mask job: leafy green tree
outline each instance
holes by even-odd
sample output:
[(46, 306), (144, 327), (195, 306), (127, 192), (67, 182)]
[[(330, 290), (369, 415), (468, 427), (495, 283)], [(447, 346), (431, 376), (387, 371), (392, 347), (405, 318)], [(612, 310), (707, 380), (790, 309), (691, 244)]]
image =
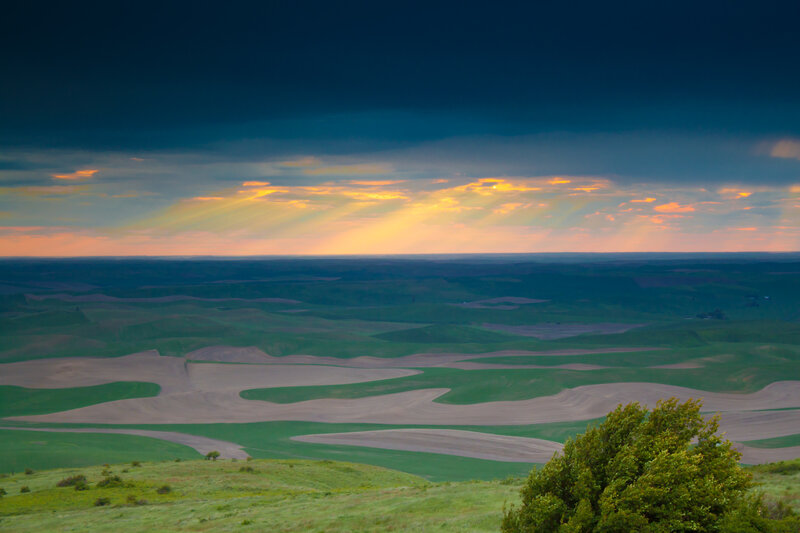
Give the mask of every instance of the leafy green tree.
[[(521, 492), (521, 507), (512, 507), (503, 514), (502, 530), (506, 532), (661, 532), (686, 531), (769, 531), (743, 523), (744, 517), (758, 515), (758, 501), (747, 495), (752, 483), (750, 475), (739, 467), (740, 454), (717, 435), (718, 417), (706, 421), (700, 413), (701, 401), (690, 400), (682, 404), (675, 398), (662, 401), (651, 411), (637, 403), (621, 406), (609, 414), (603, 423), (568, 441), (562, 454), (554, 456), (541, 470), (533, 470)], [(733, 523), (742, 525), (746, 529), (733, 529)]]
[(219, 451), (214, 450), (207, 453), (205, 457), (206, 460), (211, 460), (216, 461), (220, 456), (221, 455)]

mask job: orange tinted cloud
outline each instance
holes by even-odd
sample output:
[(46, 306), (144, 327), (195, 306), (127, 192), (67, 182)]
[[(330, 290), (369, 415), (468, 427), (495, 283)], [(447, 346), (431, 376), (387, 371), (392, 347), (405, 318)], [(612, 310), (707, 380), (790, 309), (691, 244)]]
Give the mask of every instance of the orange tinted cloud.
[(88, 179), (93, 177), (99, 170), (93, 169), (87, 169), (85, 170), (79, 170), (72, 173), (58, 174), (52, 174), (53, 178), (65, 180), (75, 180)]
[(643, 199), (635, 199), (629, 201), (632, 203), (651, 203), (656, 201), (656, 198), (651, 197), (647, 197)]
[(243, 188), (244, 187), (262, 187), (269, 186), (271, 182), (257, 181), (247, 181), (242, 183)]
[(719, 190), (719, 194), (733, 196), (736, 198), (746, 198), (754, 194), (750, 191), (747, 191), (735, 188), (724, 188)]
[(571, 183), (571, 180), (563, 178), (557, 177), (555, 177), (547, 181), (550, 184), (567, 184)]
[(671, 203), (664, 204), (654, 207), (654, 210), (663, 213), (674, 213), (691, 212), (696, 211), (694, 207), (690, 205), (681, 205), (676, 202), (669, 202)]

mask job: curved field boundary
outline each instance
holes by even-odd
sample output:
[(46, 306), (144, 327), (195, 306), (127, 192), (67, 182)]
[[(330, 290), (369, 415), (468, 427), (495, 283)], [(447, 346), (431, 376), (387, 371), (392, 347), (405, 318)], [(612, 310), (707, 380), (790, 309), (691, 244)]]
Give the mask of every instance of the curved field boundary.
[(32, 428), (10, 427), (0, 427), (0, 430), (12, 430), (69, 433), (95, 433), (135, 435), (153, 438), (189, 446), (204, 455), (211, 451), (219, 451), (222, 457), (229, 458), (246, 459), (249, 455), (236, 443), (176, 432), (130, 429), (79, 428)]
[(745, 464), (754, 465), (790, 460), (800, 457), (800, 446), (787, 447), (783, 448), (756, 448), (743, 445), (735, 442), (734, 447), (742, 453), (741, 463)]
[[(509, 462), (545, 463), (551, 459), (554, 454), (563, 450), (563, 445), (557, 442), (540, 439), (491, 434), (469, 431), (440, 429), (394, 429), (371, 431), (304, 435), (291, 437), (291, 440), (320, 444), (358, 446), (385, 449), (433, 453)], [(742, 453), (740, 462), (744, 464), (761, 464), (792, 459), (800, 457), (800, 446), (781, 448), (753, 448), (740, 443), (734, 443), (734, 447)]]
[(563, 448), (562, 443), (540, 439), (492, 434), (460, 430), (438, 429), (395, 429), (372, 431), (291, 436), (291, 440), (312, 443), (369, 447), (385, 449), (434, 453), (508, 462), (544, 463)]
[[(284, 420), (321, 422), (402, 424), (416, 425), (518, 425), (595, 419), (602, 417), (619, 405), (635, 401), (652, 406), (664, 398), (703, 399), (705, 412), (737, 412), (723, 414), (723, 430), (730, 416), (742, 427), (742, 420), (748, 420), (744, 427), (758, 427), (762, 438), (794, 434), (800, 417), (800, 410), (758, 411), (763, 410), (800, 407), (800, 381), (774, 382), (761, 390), (750, 394), (718, 393), (655, 383), (613, 383), (582, 386), (562, 391), (557, 394), (525, 400), (489, 402), (466, 405), (436, 403), (436, 399), (450, 389), (426, 389), (353, 399), (319, 399), (287, 404), (280, 404), (242, 399), (237, 391), (242, 388), (212, 391), (191, 391), (155, 397), (114, 401), (59, 413), (14, 418), (25, 421), (121, 424), (160, 424), (275, 421)], [(249, 369), (250, 365), (225, 365)], [(735, 437), (736, 441), (755, 439)]]
[(406, 368), (445, 367), (460, 361), (498, 357), (563, 356), (640, 352), (661, 350), (665, 348), (647, 347), (628, 347), (589, 349), (572, 349), (540, 351), (511, 350), (470, 354), (466, 353), (422, 353), (392, 358), (384, 358), (365, 356), (348, 359), (333, 357), (306, 355), (292, 355), (277, 357), (271, 356), (255, 347), (210, 346), (187, 353), (185, 357), (190, 360), (274, 364), (319, 365), (327, 365), (357, 368)]
[(421, 372), (417, 370), (393, 368), (345, 368), (334, 366), (190, 364), (185, 359), (158, 355), (156, 350), (114, 358), (80, 358), (44, 359), (4, 364), (0, 365), (0, 385), (12, 385), (33, 388), (48, 388), (52, 389), (98, 385), (123, 380), (156, 383), (161, 386), (160, 397), (191, 392), (237, 391), (261, 387), (308, 386), (343, 384), (411, 376)]
[(25, 294), (26, 299), (38, 301), (49, 299), (56, 299), (67, 302), (74, 303), (168, 303), (182, 301), (194, 301), (215, 302), (238, 301), (244, 302), (265, 303), (299, 304), (303, 302), (298, 300), (279, 298), (261, 298), (249, 299), (233, 297), (225, 298), (212, 298), (196, 297), (188, 295), (172, 295), (157, 297), (129, 297), (131, 298), (118, 297), (97, 293), (92, 294), (76, 295), (57, 293), (59, 294)]

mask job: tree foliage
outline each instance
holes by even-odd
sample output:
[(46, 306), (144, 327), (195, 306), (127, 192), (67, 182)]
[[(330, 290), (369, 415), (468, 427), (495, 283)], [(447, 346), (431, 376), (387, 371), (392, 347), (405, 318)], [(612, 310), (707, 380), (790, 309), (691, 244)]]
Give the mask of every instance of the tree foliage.
[(609, 414), (603, 423), (567, 442), (562, 454), (555, 456), (541, 469), (532, 471), (521, 492), (522, 505), (505, 511), (501, 529), (506, 532), (615, 532), (729, 531), (753, 532), (773, 530), (763, 515), (761, 501), (748, 494), (752, 484), (751, 476), (737, 465), (740, 455), (730, 443), (717, 435), (718, 417), (706, 421), (700, 413), (701, 402), (692, 400), (681, 403), (675, 398), (661, 402), (651, 411), (637, 403), (621, 406)]

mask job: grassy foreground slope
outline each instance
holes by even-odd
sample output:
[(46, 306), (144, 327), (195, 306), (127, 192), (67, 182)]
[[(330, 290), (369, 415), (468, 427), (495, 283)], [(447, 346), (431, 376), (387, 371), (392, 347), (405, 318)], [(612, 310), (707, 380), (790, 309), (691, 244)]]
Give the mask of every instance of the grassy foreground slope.
[[(95, 484), (102, 479), (101, 467), (49, 471), (0, 479), (0, 484), (8, 493), (0, 502), (0, 529), (17, 531), (78, 530), (132, 532), (157, 530), (162, 531), (418, 531), (432, 529), (443, 531), (496, 531), (499, 527), (503, 502), (515, 500), (521, 479), (510, 482), (473, 482), (433, 484), (412, 475), (364, 465), (326, 461), (206, 461), (143, 463), (141, 467), (114, 465), (109, 470), (123, 479), (124, 487), (98, 488)], [(56, 488), (55, 484), (66, 476), (85, 474), (91, 487), (84, 491), (76, 491), (71, 487)], [(100, 507), (93, 505), (98, 498), (109, 498), (109, 505)], [(159, 494), (156, 489), (166, 484), (170, 486), (170, 493)], [(129, 496), (135, 501), (147, 500), (146, 504), (129, 503)], [(19, 493), (24, 484), (31, 492)]]
[[(498, 531), (504, 503), (518, 502), (522, 479), (433, 483), (412, 475), (365, 465), (327, 461), (192, 461), (112, 465), (104, 475), (101, 467), (56, 470), (2, 477), (0, 484), (8, 494), (0, 500), (0, 530), (29, 531), (68, 530), (114, 531), (122, 533), (145, 531), (424, 531)], [(800, 505), (800, 461), (751, 468), (761, 491), (774, 499), (780, 499), (797, 509)], [(89, 483), (88, 490), (76, 491), (71, 487), (55, 487), (59, 480), (79, 474), (85, 475)], [(107, 475), (120, 475), (123, 486), (102, 489), (96, 485)], [(107, 506), (95, 506), (98, 498), (108, 498)], [(158, 488), (169, 485), (169, 492), (159, 493)], [(22, 486), (27, 486), (31, 492), (20, 493)]]

